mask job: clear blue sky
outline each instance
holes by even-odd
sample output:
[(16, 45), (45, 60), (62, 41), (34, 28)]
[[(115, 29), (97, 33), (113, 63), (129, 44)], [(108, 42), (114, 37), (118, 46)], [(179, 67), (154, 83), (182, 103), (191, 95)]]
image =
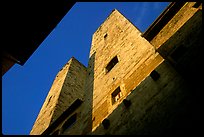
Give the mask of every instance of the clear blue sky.
[(129, 20), (143, 32), (146, 30), (168, 5), (170, 2), (99, 2), (77, 2), (59, 23), (55, 29), (50, 34), (42, 43), (23, 66), (16, 64), (2, 77), (2, 133), (6, 135), (27, 135), (29, 134), (47, 95), (58, 71), (64, 66), (69, 59), (73, 56), (86, 66), (88, 63), (90, 46), (91, 46), (92, 35), (105, 20), (109, 15), (113, 9), (116, 9), (124, 15)]

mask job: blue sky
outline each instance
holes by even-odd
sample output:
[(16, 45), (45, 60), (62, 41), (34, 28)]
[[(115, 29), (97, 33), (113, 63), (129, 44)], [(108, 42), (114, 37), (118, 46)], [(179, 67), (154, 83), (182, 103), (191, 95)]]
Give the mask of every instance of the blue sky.
[(59, 70), (66, 64), (69, 59), (73, 56), (86, 66), (88, 63), (90, 46), (91, 46), (92, 35), (105, 20), (109, 15), (113, 9), (117, 9), (121, 13), (138, 28), (143, 32), (145, 31), (169, 4), (169, 2), (77, 2), (57, 25), (57, 26), (46, 38), (23, 66), (16, 64), (2, 77), (2, 133), (6, 135), (28, 135), (36, 119), (45, 99)]

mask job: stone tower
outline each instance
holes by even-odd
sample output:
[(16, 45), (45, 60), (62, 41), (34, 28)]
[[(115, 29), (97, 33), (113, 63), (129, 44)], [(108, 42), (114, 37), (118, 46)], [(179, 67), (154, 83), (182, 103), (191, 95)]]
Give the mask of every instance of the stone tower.
[[(84, 87), (86, 75), (86, 67), (84, 66), (73, 57), (72, 57), (64, 67), (60, 70), (55, 79), (49, 92), (41, 109), (32, 129), (30, 133), (31, 134), (41, 134), (57, 120), (77, 99), (83, 101), (84, 99)], [(79, 115), (76, 116), (79, 117)]]
[(138, 135), (145, 134), (190, 134), (202, 132), (200, 125), (196, 124), (201, 120), (201, 92), (202, 85), (201, 81), (196, 81), (203, 73), (202, 61), (203, 57), (202, 28), (202, 3), (198, 2), (172, 2), (164, 11), (144, 33), (143, 33), (136, 27), (117, 10), (113, 10), (106, 20), (100, 26), (93, 35), (88, 64), (87, 68), (73, 57), (69, 61), (58, 74), (51, 88), (33, 127), (31, 134), (54, 135), (85, 135), (89, 134), (104, 135), (108, 134), (115, 135), (134, 134)]
[(84, 119), (87, 123), (87, 127), (85, 127), (83, 133), (85, 134), (96, 129), (99, 125), (127, 96), (133, 89), (159, 65), (163, 60), (161, 56), (157, 53), (152, 45), (145, 39), (141, 35), (142, 33), (127, 19), (117, 10), (113, 10), (109, 17), (102, 24), (96, 31), (93, 35), (91, 48), (90, 55), (90, 61), (87, 69), (88, 77), (93, 80), (88, 80), (86, 86), (86, 95), (84, 105), (88, 104), (90, 108), (85, 107), (83, 112), (88, 111), (91, 111), (83, 114)]

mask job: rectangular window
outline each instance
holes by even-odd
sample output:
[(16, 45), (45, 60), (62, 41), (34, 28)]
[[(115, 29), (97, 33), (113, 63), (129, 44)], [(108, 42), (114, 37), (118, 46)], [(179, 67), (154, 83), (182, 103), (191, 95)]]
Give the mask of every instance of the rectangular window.
[(122, 96), (121, 90), (119, 86), (118, 88), (114, 90), (115, 91), (111, 94), (112, 100), (112, 104), (116, 103)]
[(118, 59), (116, 55), (108, 64), (106, 67), (106, 71), (107, 73), (118, 63)]

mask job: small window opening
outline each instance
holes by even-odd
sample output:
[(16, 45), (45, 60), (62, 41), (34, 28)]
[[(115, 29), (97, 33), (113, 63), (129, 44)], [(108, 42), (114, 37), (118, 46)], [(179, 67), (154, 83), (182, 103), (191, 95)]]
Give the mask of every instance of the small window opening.
[(104, 128), (104, 129), (108, 129), (110, 125), (110, 121), (108, 119), (104, 119), (102, 122), (102, 124)]
[(48, 106), (48, 104), (49, 104), (52, 97), (51, 95), (48, 101), (46, 106)]
[(72, 125), (76, 122), (77, 114), (76, 113), (70, 117), (63, 125), (62, 128), (62, 132), (63, 132), (68, 129), (72, 126), (74, 126)]
[(156, 81), (157, 80), (159, 79), (160, 75), (157, 71), (153, 70), (150, 74), (151, 78)]
[(108, 64), (106, 67), (106, 71), (107, 73), (118, 63), (118, 59), (116, 55)]
[(112, 104), (116, 103), (122, 96), (121, 90), (119, 86), (118, 88), (114, 90), (115, 91), (111, 94), (112, 100)]
[(104, 36), (105, 39), (107, 36), (107, 32)]

